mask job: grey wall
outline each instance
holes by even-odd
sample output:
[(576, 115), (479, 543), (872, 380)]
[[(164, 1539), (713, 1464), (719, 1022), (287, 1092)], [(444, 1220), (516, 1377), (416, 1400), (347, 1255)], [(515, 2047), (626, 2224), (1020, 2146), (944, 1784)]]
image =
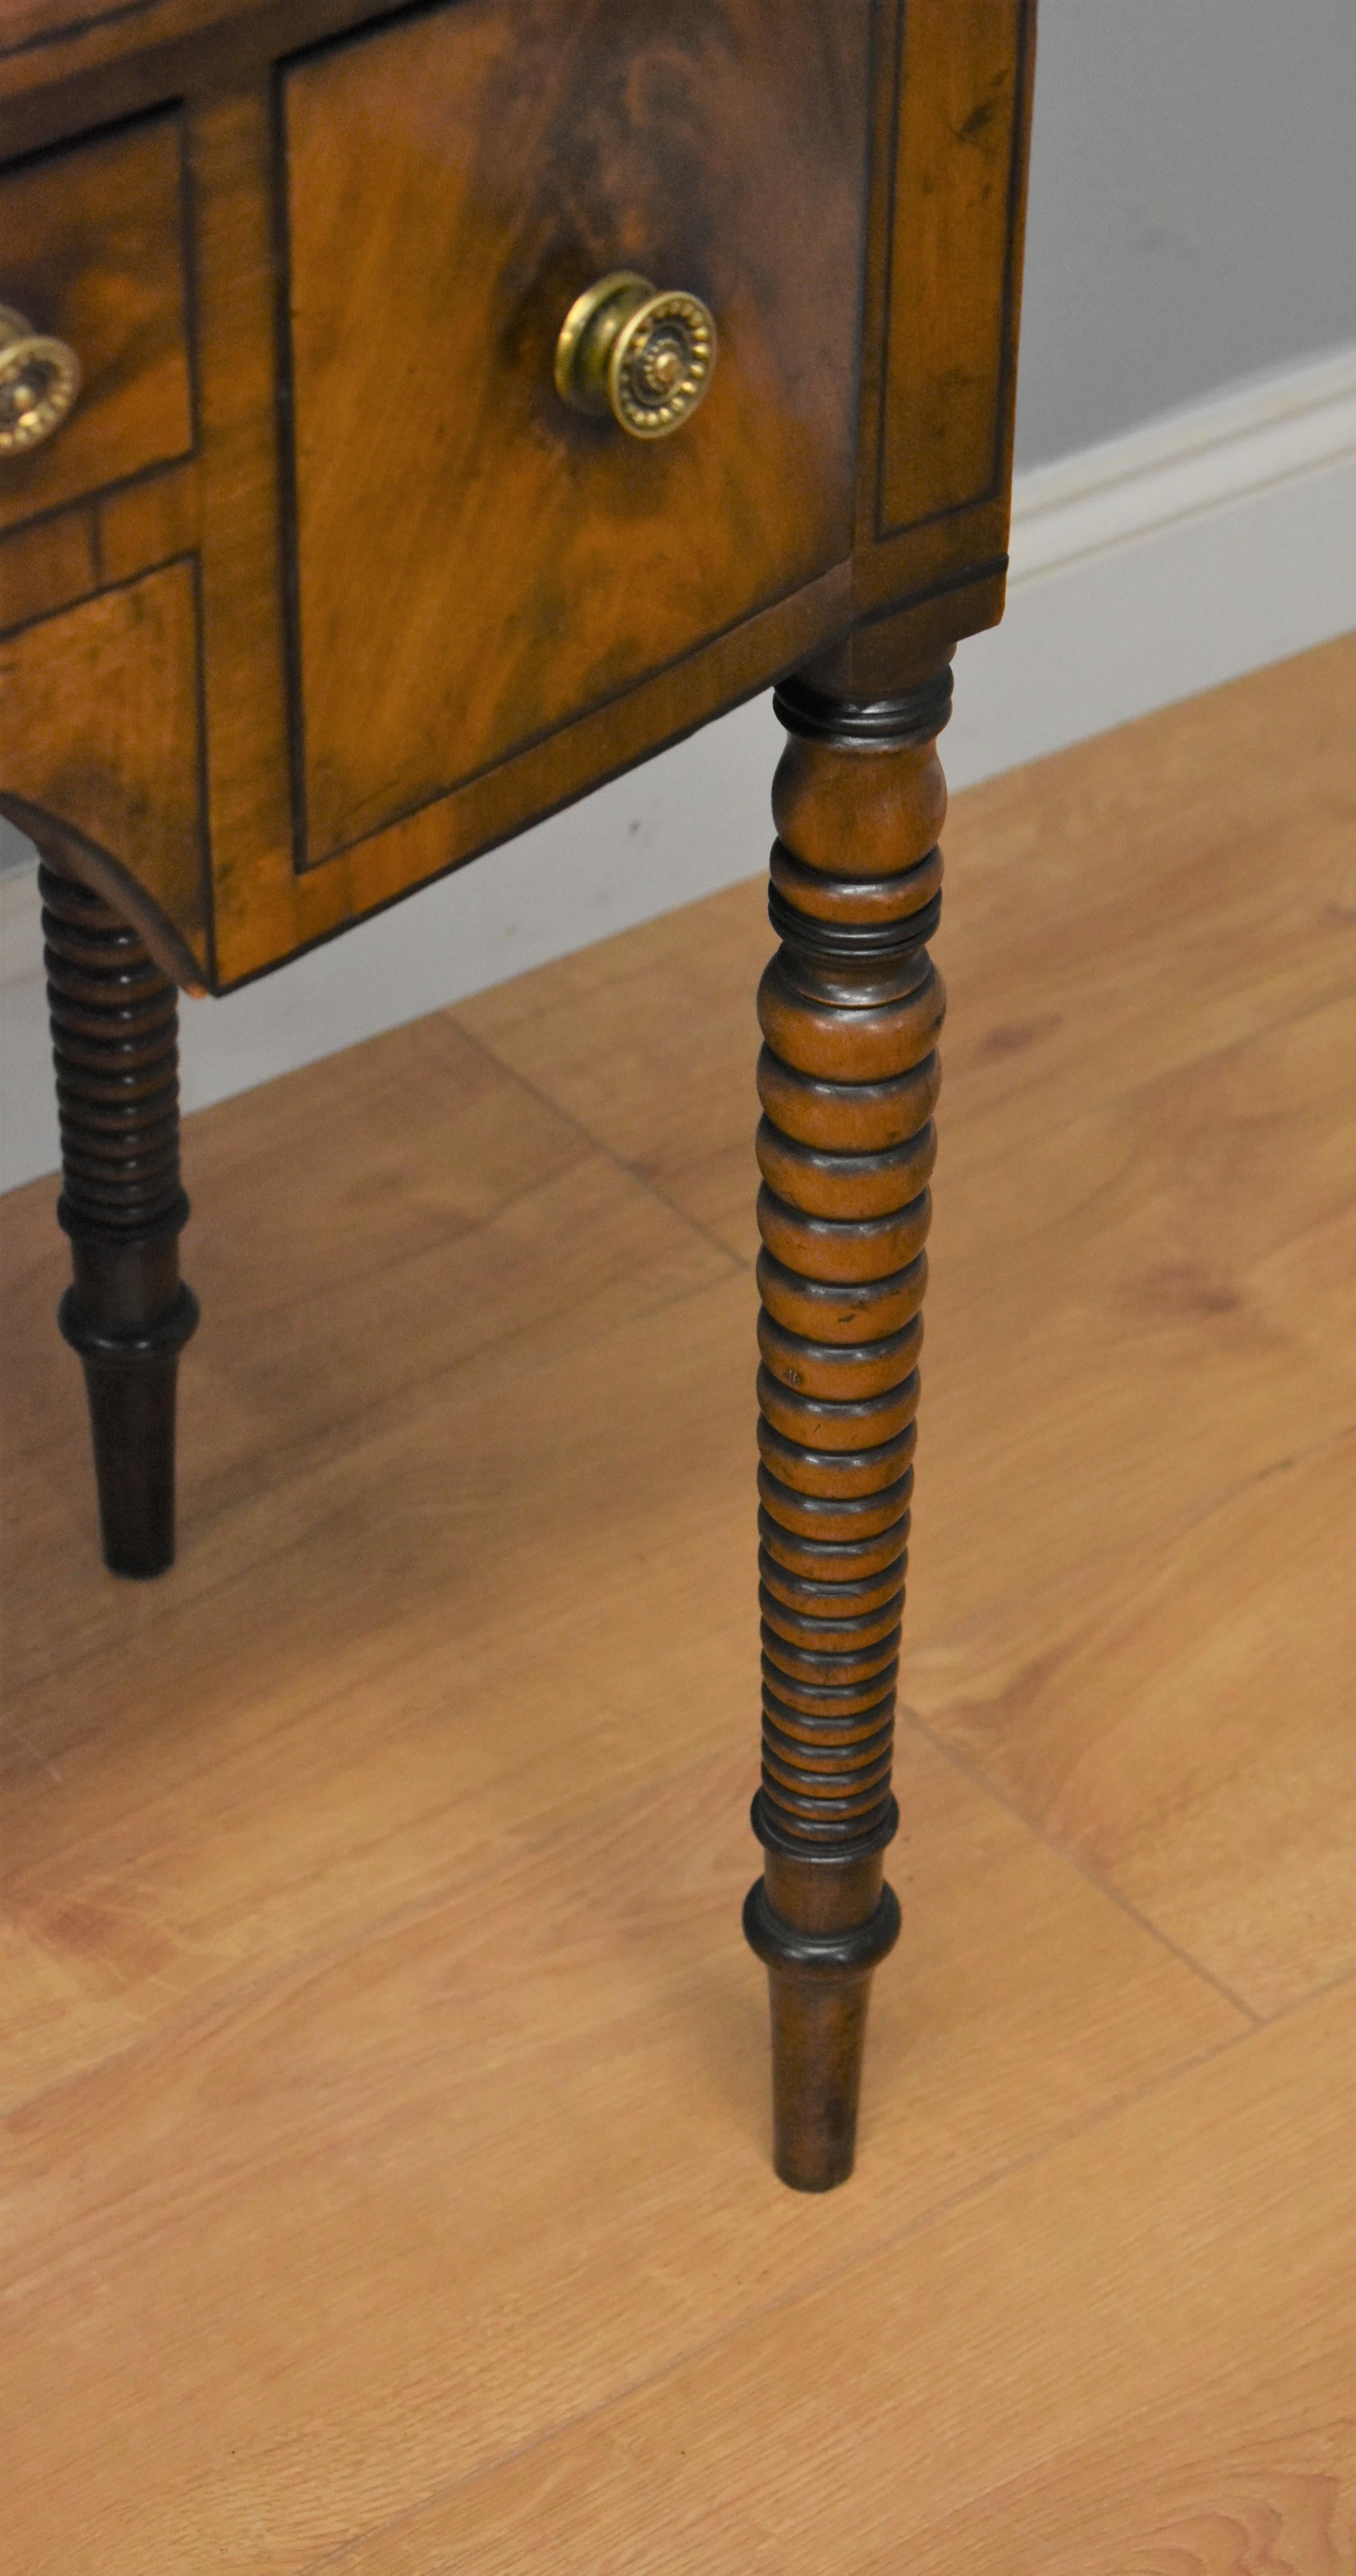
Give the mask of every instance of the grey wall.
[(1356, 337), (1356, 0), (1041, 0), (1017, 440), (1018, 466), (1048, 461), (1238, 380)]

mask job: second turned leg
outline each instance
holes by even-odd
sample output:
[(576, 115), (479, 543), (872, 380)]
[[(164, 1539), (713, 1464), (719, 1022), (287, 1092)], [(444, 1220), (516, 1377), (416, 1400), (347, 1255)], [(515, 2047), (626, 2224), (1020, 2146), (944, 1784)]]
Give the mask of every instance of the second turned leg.
[(104, 1558), (111, 1571), (132, 1577), (153, 1577), (173, 1562), (176, 1380), (179, 1352), (197, 1325), (198, 1304), (179, 1276), (178, 1237), (189, 1210), (180, 1184), (176, 990), (147, 953), (138, 935), (86, 886), (45, 862), (39, 876), (61, 1137), (63, 1188), (57, 1214), (71, 1241), (73, 1279), (58, 1308), (61, 1332), (83, 1361), (91, 1421)]
[(907, 1554), (923, 1293), (943, 989), (925, 948), (938, 916), (945, 789), (934, 745), (950, 704), (950, 671), (895, 698), (865, 702), (829, 698), (799, 679), (777, 691), (776, 710), (791, 736), (775, 782), (771, 917), (781, 943), (760, 988), (760, 1232), (760, 1560), (763, 1621), (763, 1773), (753, 1818), (766, 1863), (745, 1907), (745, 1931), (771, 1977), (776, 2171), (794, 2188), (827, 2190), (851, 2173), (870, 1975), (899, 1935), (899, 1905), (883, 1878), (884, 1851), (899, 1821), (890, 1786), (895, 1693)]

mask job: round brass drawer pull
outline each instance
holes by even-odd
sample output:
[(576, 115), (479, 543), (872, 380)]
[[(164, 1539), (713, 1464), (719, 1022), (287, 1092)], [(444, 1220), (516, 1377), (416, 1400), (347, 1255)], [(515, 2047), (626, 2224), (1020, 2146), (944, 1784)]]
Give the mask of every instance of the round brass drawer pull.
[(641, 440), (668, 436), (690, 417), (710, 385), (718, 341), (713, 316), (699, 297), (680, 291), (656, 291), (651, 282), (631, 272), (613, 272), (588, 289), (572, 305), (560, 332), (555, 359), (555, 382), (562, 399), (576, 409), (599, 417), (611, 413), (626, 433)]
[(61, 425), (75, 402), (81, 384), (81, 369), (75, 352), (62, 340), (34, 332), (25, 316), (0, 303), (0, 457), (19, 454), (40, 445)]

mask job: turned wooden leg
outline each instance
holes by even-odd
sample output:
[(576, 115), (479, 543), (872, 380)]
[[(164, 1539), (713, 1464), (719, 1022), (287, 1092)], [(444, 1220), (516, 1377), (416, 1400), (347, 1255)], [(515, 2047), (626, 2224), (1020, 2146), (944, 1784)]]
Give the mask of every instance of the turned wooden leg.
[(61, 1136), (63, 1187), (57, 1217), (72, 1241), (73, 1282), (57, 1310), (60, 1330), (83, 1361), (90, 1410), (104, 1558), (112, 1572), (153, 1577), (173, 1562), (175, 1407), (178, 1354), (199, 1320), (197, 1301), (179, 1279), (178, 1236), (189, 1210), (179, 1179), (176, 989), (148, 955), (140, 939), (98, 896), (45, 861), (39, 876)]
[(766, 1864), (745, 1905), (745, 1933), (771, 1974), (776, 2171), (794, 2188), (827, 2190), (851, 2173), (870, 1976), (899, 1935), (899, 1904), (883, 1877), (883, 1853), (898, 1824), (890, 1771), (918, 1379), (943, 989), (925, 948), (938, 918), (945, 789), (934, 741), (950, 710), (948, 671), (902, 696), (868, 703), (827, 697), (800, 679), (777, 691), (777, 712), (791, 737), (775, 778), (771, 918), (781, 943), (760, 987), (760, 1232), (760, 1558), (763, 1623), (763, 1772), (752, 1816)]

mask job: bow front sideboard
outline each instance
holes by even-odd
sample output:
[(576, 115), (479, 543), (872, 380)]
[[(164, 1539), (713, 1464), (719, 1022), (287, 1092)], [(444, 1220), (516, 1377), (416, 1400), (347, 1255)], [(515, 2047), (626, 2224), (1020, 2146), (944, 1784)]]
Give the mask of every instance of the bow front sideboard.
[(851, 2171), (867, 1990), (900, 1925), (883, 1858), (896, 1824), (890, 1753), (909, 1516), (942, 990), (926, 946), (939, 914), (944, 786), (937, 755), (957, 640), (998, 620), (1003, 603), (1034, 0), (117, 0), (5, 0), (0, 13), (0, 808), (39, 845), (72, 1278), (59, 1319), (86, 1372), (107, 1565), (146, 1578), (172, 1562), (175, 1365), (198, 1312), (181, 1272), (175, 992), (223, 992), (330, 938), (771, 684), (788, 742), (773, 784), (772, 959), (762, 984), (759, 1407), (764, 1766), (753, 1821), (765, 1858), (744, 1925), (771, 1978), (777, 2171), (799, 2188), (828, 2188)]

